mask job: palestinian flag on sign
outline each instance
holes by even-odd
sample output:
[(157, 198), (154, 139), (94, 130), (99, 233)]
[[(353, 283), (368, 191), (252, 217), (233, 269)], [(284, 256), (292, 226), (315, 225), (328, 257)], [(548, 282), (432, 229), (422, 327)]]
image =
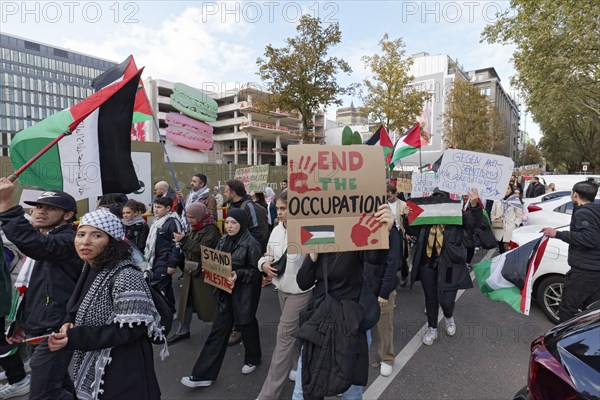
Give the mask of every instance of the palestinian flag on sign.
[(15, 135), (10, 146), (10, 159), (16, 171), (51, 142), (63, 133), (67, 135), (53, 146), (30, 167), (18, 177), (22, 186), (36, 186), (48, 190), (62, 190), (70, 194), (77, 200), (97, 196), (108, 193), (130, 193), (141, 188), (131, 158), (131, 142), (130, 135), (134, 103), (142, 70), (141, 70), (106, 87), (71, 107), (47, 118)]
[(452, 200), (445, 197), (423, 197), (419, 198), (413, 198), (407, 201), (407, 205), (412, 210), (408, 215), (408, 221), (410, 226), (423, 225), (462, 225), (462, 209), (461, 202), (457, 200)]
[(334, 225), (319, 225), (317, 226), (305, 226), (300, 228), (301, 245), (329, 244), (335, 243)]
[(383, 147), (384, 157), (386, 161), (386, 165), (390, 165), (393, 149), (393, 144), (390, 139), (387, 130), (384, 125), (381, 125), (369, 140), (364, 144), (375, 146), (379, 145)]
[(548, 239), (547, 237), (541, 237), (491, 259), (486, 260), (474, 265), (473, 269), (481, 291), (486, 296), (495, 301), (505, 302), (518, 312), (528, 315), (530, 307), (533, 275), (534, 275), (544, 254)]

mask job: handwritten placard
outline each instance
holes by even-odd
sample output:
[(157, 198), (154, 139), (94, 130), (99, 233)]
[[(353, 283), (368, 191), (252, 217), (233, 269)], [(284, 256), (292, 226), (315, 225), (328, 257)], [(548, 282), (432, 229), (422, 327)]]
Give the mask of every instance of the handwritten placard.
[(400, 177), (397, 180), (397, 185), (396, 183), (397, 191), (400, 192), (405, 192), (410, 193), (412, 189), (412, 178), (410, 177), (406, 178)]
[(381, 150), (379, 146), (356, 145), (350, 146), (290, 145), (288, 149), (288, 228), (288, 254), (316, 252), (320, 253), (377, 249), (385, 249), (389, 247), (387, 229), (373, 218), (379, 206), (386, 203), (386, 173)]
[(411, 193), (411, 197), (426, 197), (431, 196), (435, 187), (439, 184), (439, 174), (432, 172), (419, 172), (415, 171), (413, 173), (411, 182), (412, 186)]
[(248, 167), (244, 168), (236, 169), (235, 173), (234, 178), (243, 182), (245, 186), (247, 192), (264, 192), (267, 186), (269, 167), (269, 165), (259, 165), (257, 166)]
[(495, 200), (501, 199), (504, 195), (513, 171), (514, 163), (510, 158), (502, 156), (455, 149), (447, 149), (444, 153), (441, 165), (438, 171), (439, 175), (439, 183), (437, 186), (442, 190), (460, 195), (468, 193), (473, 188), (478, 188), (480, 198)]
[(226, 279), (232, 276), (232, 267), (231, 254), (203, 246), (201, 246), (202, 267), (204, 271), (204, 282), (230, 293), (232, 292), (232, 288)]

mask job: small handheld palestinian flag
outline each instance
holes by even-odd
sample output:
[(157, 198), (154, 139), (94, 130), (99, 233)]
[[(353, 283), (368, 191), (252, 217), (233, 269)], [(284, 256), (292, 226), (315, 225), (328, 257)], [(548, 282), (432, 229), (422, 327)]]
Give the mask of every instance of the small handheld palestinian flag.
[(422, 197), (420, 198), (413, 198), (407, 201), (407, 206), (412, 210), (408, 215), (408, 221), (410, 226), (425, 225), (462, 225), (462, 209), (460, 201), (442, 197)]
[(493, 258), (486, 260), (474, 265), (473, 269), (481, 291), (486, 296), (493, 300), (507, 303), (516, 311), (529, 316), (533, 276), (537, 269), (545, 251), (548, 239), (546, 236), (533, 240), (517, 248)]
[(325, 244), (334, 244), (335, 240), (334, 225), (318, 225), (316, 226), (303, 226), (300, 231), (301, 243), (304, 247), (306, 245)]

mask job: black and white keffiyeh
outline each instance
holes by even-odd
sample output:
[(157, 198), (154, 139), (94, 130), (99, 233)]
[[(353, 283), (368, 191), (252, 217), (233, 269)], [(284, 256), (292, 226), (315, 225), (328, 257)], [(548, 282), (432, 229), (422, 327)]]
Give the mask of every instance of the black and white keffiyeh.
[(92, 226), (105, 232), (117, 240), (122, 240), (125, 236), (122, 221), (108, 210), (103, 208), (99, 209), (84, 215), (78, 227), (85, 226)]
[[(148, 336), (152, 338), (164, 338), (160, 317), (152, 299), (148, 285), (145, 280), (143, 272), (132, 266), (134, 260), (125, 260), (114, 268), (102, 268), (92, 283), (79, 308), (75, 320), (75, 326), (101, 326), (114, 323), (119, 324), (122, 329), (126, 323), (131, 327), (142, 324), (146, 325)], [(87, 351), (75, 350), (74, 355), (74, 377), (75, 387), (78, 399), (90, 400), (95, 399), (104, 392), (101, 388), (103, 382), (102, 378), (106, 367), (111, 361), (110, 355), (112, 348), (106, 348), (101, 350)], [(114, 284), (111, 289), (111, 280)]]

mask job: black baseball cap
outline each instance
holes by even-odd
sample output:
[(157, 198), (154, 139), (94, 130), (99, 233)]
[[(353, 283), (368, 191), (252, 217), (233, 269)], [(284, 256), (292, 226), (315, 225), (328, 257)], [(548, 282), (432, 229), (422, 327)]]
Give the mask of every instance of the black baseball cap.
[(30, 205), (35, 206), (39, 204), (49, 205), (52, 206), (77, 213), (77, 205), (75, 200), (72, 196), (65, 192), (58, 190), (52, 191), (46, 191), (41, 194), (36, 201), (24, 201), (24, 203)]

